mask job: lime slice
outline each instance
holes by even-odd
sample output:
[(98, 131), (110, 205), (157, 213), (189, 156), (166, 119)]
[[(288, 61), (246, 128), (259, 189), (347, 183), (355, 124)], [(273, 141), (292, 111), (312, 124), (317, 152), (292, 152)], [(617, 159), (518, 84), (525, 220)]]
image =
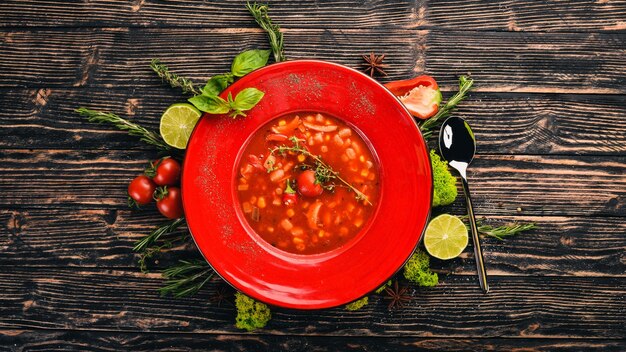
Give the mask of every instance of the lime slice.
[(425, 232), (424, 239), (424, 245), (429, 254), (438, 259), (447, 260), (459, 256), (466, 247), (468, 243), (468, 232), (466, 226), (458, 217), (447, 214), (443, 214), (430, 221)]
[(180, 149), (185, 149), (194, 127), (201, 116), (201, 112), (191, 105), (184, 103), (178, 103), (169, 106), (163, 114), (160, 123), (160, 133), (165, 142), (171, 146)]

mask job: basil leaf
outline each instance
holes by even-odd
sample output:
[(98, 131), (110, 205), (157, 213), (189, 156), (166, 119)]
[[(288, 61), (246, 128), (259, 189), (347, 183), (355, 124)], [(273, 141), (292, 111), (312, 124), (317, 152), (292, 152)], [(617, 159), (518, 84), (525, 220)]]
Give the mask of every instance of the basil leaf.
[(210, 78), (202, 89), (203, 95), (208, 95), (217, 96), (229, 85), (234, 82), (234, 78), (231, 73), (222, 74), (216, 75)]
[(232, 105), (233, 109), (239, 111), (248, 110), (252, 108), (263, 98), (264, 94), (265, 93), (255, 88), (245, 88), (237, 94)]
[(269, 58), (270, 50), (249, 50), (243, 52), (236, 56), (232, 63), (231, 68), (232, 73), (234, 76), (241, 77), (258, 68), (265, 66)]
[(218, 96), (197, 95), (187, 100), (194, 105), (198, 110), (212, 114), (224, 114), (230, 112), (230, 105), (223, 99)]

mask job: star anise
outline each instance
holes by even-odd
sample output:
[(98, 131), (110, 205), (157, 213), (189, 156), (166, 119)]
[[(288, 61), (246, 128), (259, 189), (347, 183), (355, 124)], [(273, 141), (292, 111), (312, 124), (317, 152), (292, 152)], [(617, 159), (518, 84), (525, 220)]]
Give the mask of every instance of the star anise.
[(222, 303), (227, 303), (232, 305), (232, 303), (230, 299), (233, 297), (233, 293), (231, 288), (224, 285), (222, 285), (209, 299), (210, 302), (214, 303), (219, 307), (220, 307)]
[(388, 306), (388, 310), (404, 308), (406, 303), (410, 301), (412, 298), (407, 292), (409, 288), (405, 286), (399, 289), (399, 284), (397, 280), (393, 283), (393, 288), (389, 287), (385, 288), (387, 296), (383, 298), (391, 300)]
[(367, 74), (368, 70), (370, 75), (372, 78), (376, 72), (384, 76), (387, 76), (387, 73), (383, 70), (390, 65), (382, 63), (385, 57), (385, 54), (378, 56), (372, 52), (368, 55), (362, 55), (366, 63), (361, 64), (366, 67), (364, 70)]

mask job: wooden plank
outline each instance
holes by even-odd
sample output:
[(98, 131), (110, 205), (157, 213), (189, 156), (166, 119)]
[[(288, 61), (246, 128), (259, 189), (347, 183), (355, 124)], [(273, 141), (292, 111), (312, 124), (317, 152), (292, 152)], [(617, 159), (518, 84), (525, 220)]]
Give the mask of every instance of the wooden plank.
[[(372, 51), (387, 54), (387, 61), (390, 65), (388, 80), (405, 78), (425, 71), (437, 77), (444, 90), (453, 90), (457, 84), (456, 75), (470, 73), (478, 80), (477, 91), (495, 91), (499, 92), (625, 94), (626, 67), (622, 64), (626, 59), (625, 45), (626, 33), (607, 34), (444, 31), (436, 30), (311, 30), (287, 30), (285, 37), (287, 54), (291, 59), (306, 58), (329, 60), (352, 67), (358, 67), (362, 62), (360, 55)], [(160, 85), (147, 66), (151, 58), (158, 57), (170, 65), (172, 69), (199, 82), (205, 81), (209, 76), (228, 70), (230, 60), (236, 53), (252, 47), (267, 47), (265, 36), (256, 29), (219, 30), (213, 29), (147, 29), (131, 28), (83, 29), (56, 29), (3, 32), (4, 45), (0, 49), (0, 87), (24, 86), (42, 88), (78, 86), (97, 87), (134, 87)], [(172, 49), (172, 43), (185, 43), (183, 48)]]
[(429, 26), (459, 30), (531, 31), (595, 32), (602, 31), (624, 31), (626, 27), (626, 3), (622, 1), (598, 1), (592, 2), (583, 0), (531, 1), (509, 1), (467, 0), (460, 1), (448, 0), (428, 1), (426, 12), (426, 21)]
[[(47, 209), (0, 211), (0, 267), (12, 267), (17, 266), (51, 268), (65, 267), (135, 269), (137, 258), (131, 250), (136, 242), (165, 220), (153, 210), (132, 211), (128, 210), (82, 210), (72, 211)], [(526, 276), (530, 275), (553, 276), (626, 277), (626, 264), (623, 259), (626, 248), (626, 224), (622, 218), (582, 217), (536, 217), (516, 216), (512, 217), (490, 217), (493, 223), (501, 224), (515, 221), (537, 223), (539, 229), (502, 241), (486, 237), (482, 242), (489, 274), (503, 276)], [(432, 260), (432, 269), (443, 274), (475, 276), (475, 265), (470, 245), (459, 259), (447, 261)], [(165, 251), (156, 268), (175, 263), (178, 259), (200, 257), (194, 245), (190, 239), (185, 246)]]
[[(0, 11), (3, 15), (1, 26), (19, 27), (68, 26), (123, 27), (131, 26), (152, 27), (202, 27), (231, 28), (254, 28), (256, 24), (245, 8), (245, 2), (234, 0), (228, 0), (216, 2), (199, 0), (185, 1), (178, 0), (165, 2), (152, 0), (129, 2), (102, 0), (83, 2), (74, 1), (62, 3), (45, 0), (31, 0), (27, 1), (9, 0), (0, 3)], [(412, 0), (370, 0), (366, 1), (352, 0), (331, 0), (322, 2), (274, 1), (270, 3), (270, 14), (273, 20), (285, 28), (364, 28), (395, 27), (408, 28), (416, 25), (419, 20), (418, 13), (423, 17), (424, 4), (418, 5)]]
[[(551, 156), (478, 155), (470, 169), (469, 176), (472, 187), (476, 214), (503, 215), (537, 215), (626, 216), (626, 178), (623, 171), (626, 164), (625, 157)], [(128, 182), (145, 168), (148, 161), (155, 159), (155, 154), (142, 151), (89, 150), (85, 151), (59, 150), (0, 150), (0, 172), (3, 176), (0, 180), (0, 187), (6, 191), (0, 202), (0, 209), (64, 208), (121, 209), (126, 208), (126, 190)], [(457, 207), (448, 210), (463, 212), (460, 200)]]
[[(471, 73), (478, 83), (476, 89), (480, 91), (496, 91), (519, 92), (621, 94), (626, 92), (624, 88), (626, 68), (623, 63), (626, 59), (626, 51), (616, 50), (611, 46), (616, 45), (622, 48), (626, 47), (626, 33), (600, 34), (596, 33), (586, 34), (582, 33), (570, 34), (515, 32), (493, 32), (437, 31), (433, 30), (429, 33), (423, 67), (445, 87), (454, 87), (458, 85), (456, 76), (460, 74)], [(615, 72), (607, 75), (606, 72)]]
[[(490, 337), (581, 338), (623, 338), (625, 315), (624, 302), (626, 298), (625, 279), (609, 278), (511, 277), (491, 277), (492, 290), (488, 296), (481, 293), (475, 280), (462, 276), (449, 276), (436, 288), (410, 290), (416, 298), (401, 312), (387, 312), (387, 301), (380, 296), (372, 296), (371, 303), (362, 310), (348, 313), (342, 308), (317, 311), (297, 311), (274, 308), (271, 322), (262, 333), (281, 334), (350, 336), (355, 334), (394, 337), (449, 337), (472, 338)], [(9, 272), (0, 270), (0, 329), (39, 329), (98, 330), (207, 333), (215, 334), (239, 332), (234, 326), (234, 308), (226, 305), (219, 307), (208, 302), (219, 285), (212, 284), (194, 298), (180, 299), (159, 296), (155, 290), (163, 284), (160, 277), (132, 272), (91, 269), (74, 270), (66, 269), (37, 269), (14, 267)]]
[(397, 352), (442, 351), (473, 351), (522, 350), (527, 352), (580, 351), (623, 351), (626, 347), (626, 342), (619, 340), (526, 339), (507, 339), (497, 338), (479, 339), (394, 337), (390, 338), (382, 337), (355, 336), (345, 337), (264, 335), (258, 334), (211, 334), (201, 333), (195, 334), (106, 332), (94, 331), (3, 330), (0, 334), (0, 351), (4, 351), (3, 346), (12, 346), (5, 351), (19, 350), (42, 350), (53, 349), (57, 351), (118, 351), (125, 350), (142, 351), (146, 350), (153, 351), (189, 350), (198, 351), (256, 351), (261, 352), (288, 351), (315, 352), (332, 351), (390, 351)]
[[(626, 154), (626, 124), (618, 122), (626, 115), (626, 105), (622, 96), (608, 95), (571, 95), (499, 93), (474, 93), (461, 104), (458, 114), (469, 120), (479, 141), (480, 153), (501, 154), (621, 155)], [(157, 132), (159, 117), (170, 103), (183, 101), (184, 96), (167, 87), (134, 89), (92, 89), (74, 88), (10, 89), (0, 94), (0, 123), (4, 128), (0, 129), (0, 148), (41, 148), (50, 149), (71, 147), (75, 149), (151, 149), (111, 127), (90, 123), (74, 112), (75, 107), (86, 106), (96, 109), (115, 112)], [(452, 93), (443, 93), (447, 98)]]
[[(381, 0), (359, 1), (332, 0), (321, 2), (293, 2), (275, 1), (270, 4), (272, 18), (285, 28), (381, 28), (398, 27), (402, 28), (429, 27), (476, 30), (515, 31), (554, 31), (573, 32), (623, 31), (625, 27), (626, 5), (623, 1), (610, 1), (590, 2), (585, 0), (567, 1), (563, 0), (537, 3), (532, 1), (506, 1), (495, 2), (486, 0), (438, 1), (385, 1)], [(121, 2), (106, 0), (83, 2), (53, 3), (45, 0), (32, 0), (26, 1), (11, 0), (0, 3), (0, 11), (4, 16), (1, 26), (21, 27), (76, 26), (115, 27), (121, 26), (162, 27), (166, 26), (187, 27), (253, 27), (254, 23), (239, 0), (228, 0), (217, 3), (204, 1), (176, 1), (160, 2), (151, 0), (136, 2)]]

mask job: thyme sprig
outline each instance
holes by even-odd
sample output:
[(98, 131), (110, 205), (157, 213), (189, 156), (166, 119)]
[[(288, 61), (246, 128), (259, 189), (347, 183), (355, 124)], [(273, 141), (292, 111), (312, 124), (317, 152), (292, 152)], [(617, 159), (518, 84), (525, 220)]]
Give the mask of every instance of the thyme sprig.
[(278, 62), (285, 61), (283, 35), (278, 25), (274, 24), (268, 14), (269, 8), (268, 4), (259, 4), (255, 2), (251, 4), (247, 1), (246, 6), (248, 10), (260, 27), (267, 32), (268, 37), (275, 61)]
[(183, 242), (189, 237), (189, 232), (178, 230), (179, 227), (185, 224), (185, 218), (180, 218), (168, 222), (158, 227), (148, 235), (136, 242), (133, 251), (139, 252), (139, 258), (138, 263), (141, 271), (145, 273), (147, 271), (147, 260), (161, 253), (163, 249), (171, 248), (176, 244)]
[(333, 170), (330, 166), (323, 161), (320, 156), (314, 155), (305, 148), (300, 145), (301, 140), (294, 136), (289, 139), (293, 142), (293, 146), (281, 145), (270, 150), (270, 152), (273, 156), (277, 152), (284, 156), (286, 152), (291, 152), (303, 155), (312, 159), (315, 164), (315, 169), (316, 181), (319, 183), (328, 183), (331, 179), (335, 179), (344, 184), (349, 189), (355, 193), (355, 199), (365, 201), (367, 204), (372, 205), (367, 196), (341, 177), (338, 172)]
[(191, 94), (198, 95), (202, 93), (199, 87), (190, 80), (186, 78), (180, 76), (175, 73), (171, 72), (166, 65), (161, 63), (159, 59), (152, 59), (150, 66), (155, 73), (164, 81), (174, 88), (180, 88), (184, 94)]
[(87, 117), (90, 122), (105, 123), (109, 123), (121, 130), (128, 131), (129, 135), (140, 137), (140, 140), (146, 143), (154, 146), (163, 151), (167, 151), (171, 150), (171, 147), (165, 143), (159, 135), (136, 124), (124, 119), (117, 115), (107, 112), (102, 112), (82, 107), (75, 110), (79, 114)]
[[(479, 235), (487, 236), (495, 238), (502, 241), (507, 237), (510, 237), (522, 233), (522, 232), (534, 229), (537, 227), (535, 223), (522, 223), (516, 222), (495, 227), (491, 225), (484, 224), (484, 218), (476, 218), (477, 228)], [(460, 216), (465, 221), (469, 220), (467, 216)], [(470, 229), (470, 224), (465, 224), (468, 229)]]
[(177, 298), (192, 295), (196, 293), (206, 284), (212, 279), (215, 273), (205, 260), (191, 260), (193, 261), (180, 260), (179, 264), (164, 270), (161, 275), (166, 279), (165, 286), (159, 289), (160, 294), (164, 296), (170, 294)]
[(436, 115), (425, 121), (419, 126), (425, 139), (427, 139), (434, 133), (435, 129), (444, 118), (448, 117), (461, 101), (466, 98), (469, 91), (472, 87), (474, 82), (472, 78), (464, 75), (459, 77), (459, 91), (454, 95), (444, 104), (440, 107)]

